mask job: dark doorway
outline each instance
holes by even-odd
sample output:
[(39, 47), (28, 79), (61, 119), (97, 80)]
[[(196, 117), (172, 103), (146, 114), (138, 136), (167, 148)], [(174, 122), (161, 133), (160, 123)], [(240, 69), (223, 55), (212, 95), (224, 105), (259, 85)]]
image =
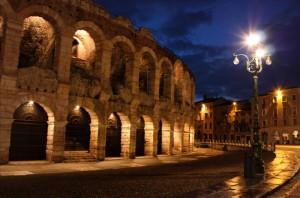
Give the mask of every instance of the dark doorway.
[(112, 113), (108, 120), (108, 126), (106, 130), (106, 156), (109, 157), (116, 157), (120, 156), (121, 152), (121, 121), (119, 117), (116, 113)]
[(68, 123), (66, 127), (65, 149), (67, 151), (76, 151), (89, 150), (90, 140), (90, 125), (91, 119), (88, 113), (82, 108), (76, 108), (70, 112), (68, 116)]
[(162, 121), (160, 121), (159, 124), (158, 134), (157, 149), (157, 154), (162, 154)]
[(144, 156), (144, 152), (145, 148), (144, 150), (145, 138), (145, 123), (143, 118), (141, 117), (138, 122), (136, 136), (136, 156)]
[(11, 133), (11, 142), (9, 152), (9, 159), (13, 161), (32, 160), (45, 160), (46, 158), (47, 133), (48, 126), (47, 122), (48, 118), (47, 114), (41, 106), (37, 104), (32, 102), (28, 102), (20, 106), (15, 112), (13, 117), (14, 119), (12, 126)]

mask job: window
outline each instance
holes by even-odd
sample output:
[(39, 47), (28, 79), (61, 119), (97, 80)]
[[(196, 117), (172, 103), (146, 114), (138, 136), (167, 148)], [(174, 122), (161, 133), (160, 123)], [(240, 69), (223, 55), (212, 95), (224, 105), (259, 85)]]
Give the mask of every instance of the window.
[(207, 129), (207, 123), (205, 123), (205, 129)]
[(287, 120), (284, 120), (284, 126), (287, 126)]
[(212, 129), (212, 123), (210, 123), (209, 126), (210, 129)]
[(293, 109), (293, 116), (296, 117), (297, 115), (297, 108), (295, 106)]
[(296, 95), (292, 95), (292, 100), (295, 101), (296, 99)]
[(205, 117), (207, 120), (208, 116), (208, 113), (205, 113)]
[(293, 119), (293, 125), (296, 126), (297, 124), (297, 119)]
[(277, 126), (277, 120), (274, 120), (274, 126)]
[(211, 119), (213, 117), (213, 113), (211, 111), (210, 116)]
[(282, 102), (287, 102), (287, 96), (283, 96), (282, 98)]

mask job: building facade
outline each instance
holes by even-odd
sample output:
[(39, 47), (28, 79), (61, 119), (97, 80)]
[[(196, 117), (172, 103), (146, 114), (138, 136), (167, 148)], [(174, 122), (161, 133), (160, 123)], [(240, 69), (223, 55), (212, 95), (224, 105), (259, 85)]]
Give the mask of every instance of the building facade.
[(210, 141), (220, 141), (227, 142), (225, 141), (235, 142), (248, 143), (251, 138), (251, 103), (248, 101), (240, 101), (236, 102), (222, 98), (212, 98), (208, 99), (205, 99), (196, 103), (197, 117), (195, 126), (196, 130), (195, 139), (199, 140)]
[(96, 160), (103, 160), (107, 157), (120, 156), (132, 158), (136, 156), (179, 153), (189, 151), (193, 148), (194, 128), (194, 111), (195, 79), (185, 64), (173, 54), (159, 46), (147, 29), (143, 28), (136, 30), (128, 19), (121, 17), (112, 17), (100, 6), (88, 0), (53, 0), (49, 1), (39, 0), (0, 0), (0, 147), (0, 163), (6, 163), (12, 160), (38, 160), (45, 159), (56, 162), (61, 162), (68, 158), (67, 153), (82, 151)]
[(264, 95), (259, 96), (259, 100), (260, 130), (264, 142), (270, 144), (274, 142), (281, 144), (300, 144), (300, 118), (299, 114), (300, 108), (300, 87), (292, 87), (294, 88), (279, 89), (268, 93)]

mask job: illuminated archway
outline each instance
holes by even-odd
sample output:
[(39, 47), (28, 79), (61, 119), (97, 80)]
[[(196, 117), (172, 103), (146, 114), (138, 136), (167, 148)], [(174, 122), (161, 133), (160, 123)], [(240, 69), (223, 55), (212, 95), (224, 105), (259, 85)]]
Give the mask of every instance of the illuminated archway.
[(66, 127), (65, 146), (65, 151), (89, 151), (90, 149), (90, 142), (91, 132), (90, 128), (91, 118), (89, 114), (84, 108), (80, 107), (76, 107), (69, 113), (68, 118), (68, 122)]
[(54, 120), (53, 115), (49, 115), (42, 106), (37, 103), (30, 101), (19, 106), (15, 111), (13, 117), (14, 120), (12, 125), (11, 132), (11, 140), (9, 154), (9, 160), (17, 161), (24, 160), (45, 160), (47, 156), (47, 145), (51, 144), (49, 137), (54, 134), (48, 133), (48, 129), (53, 132), (53, 122)]
[(107, 126), (106, 131), (106, 145), (105, 149), (106, 157), (113, 157), (120, 156), (121, 154), (121, 136), (122, 124), (120, 118), (117, 114), (118, 113), (112, 113), (109, 117)]
[(21, 68), (25, 68), (33, 66), (48, 69), (53, 69), (55, 54), (56, 38), (56, 34), (54, 29), (52, 25), (46, 20), (42, 17), (38, 16), (31, 16), (24, 19), (23, 30), (23, 34), (20, 46), (19, 64), (18, 67)]

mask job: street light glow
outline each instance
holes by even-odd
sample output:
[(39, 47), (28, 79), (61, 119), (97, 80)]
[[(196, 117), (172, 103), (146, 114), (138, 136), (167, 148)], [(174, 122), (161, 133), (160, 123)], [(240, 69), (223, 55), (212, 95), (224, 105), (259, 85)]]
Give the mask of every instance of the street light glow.
[(245, 43), (250, 47), (257, 45), (262, 41), (262, 39), (260, 35), (256, 33), (250, 33), (246, 38)]
[(258, 48), (255, 53), (256, 55), (256, 57), (261, 58), (265, 56), (266, 54), (266, 50), (261, 48)]

